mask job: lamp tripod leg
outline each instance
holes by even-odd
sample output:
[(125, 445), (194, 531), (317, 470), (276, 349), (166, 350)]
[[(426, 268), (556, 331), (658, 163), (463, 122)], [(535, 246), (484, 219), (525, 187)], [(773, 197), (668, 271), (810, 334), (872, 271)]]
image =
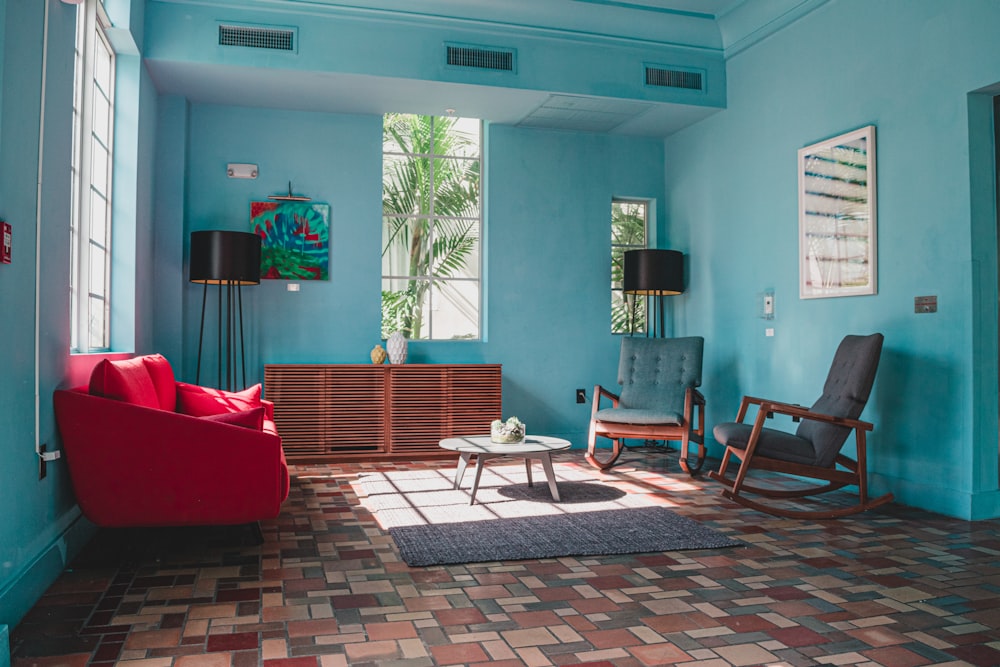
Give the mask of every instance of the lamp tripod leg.
[(202, 347), (204, 332), (204, 325), (208, 284), (206, 281), (203, 286), (203, 300), (201, 312), (201, 316), (197, 362), (196, 373), (196, 380), (195, 384), (199, 384), (200, 380), (200, 368), (202, 356)]
[(223, 328), (223, 323), (222, 319), (223, 315), (222, 300), (223, 302), (222, 291), (222, 284), (220, 281), (218, 293), (218, 332), (217, 341), (218, 351), (217, 358), (218, 362), (217, 375), (217, 387), (222, 388), (222, 366), (223, 358), (222, 354), (223, 348), (222, 344)]
[(243, 324), (242, 297), (242, 292), (241, 285), (237, 285), (237, 293), (239, 320), (239, 343), (241, 360), (242, 380), (242, 385), (238, 385), (246, 388), (247, 382), (245, 356), (244, 329)]
[(659, 327), (659, 333), (661, 338), (665, 337), (665, 327), (664, 304), (664, 299), (663, 295), (657, 295), (658, 303)]

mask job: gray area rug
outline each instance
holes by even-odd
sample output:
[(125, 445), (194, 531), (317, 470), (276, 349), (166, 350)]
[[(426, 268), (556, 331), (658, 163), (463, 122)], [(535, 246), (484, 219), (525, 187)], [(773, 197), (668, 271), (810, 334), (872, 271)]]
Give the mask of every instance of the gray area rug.
[(470, 522), (396, 527), (389, 529), (404, 561), (412, 566), (520, 560), (574, 556), (610, 555), (728, 547), (740, 544), (693, 520), (661, 507), (647, 507)]
[(421, 566), (579, 556), (613, 555), (731, 547), (743, 544), (688, 517), (676, 513), (662, 505), (670, 503), (663, 494), (635, 492), (625, 484), (606, 483), (578, 470), (555, 468), (562, 502), (553, 502), (541, 470), (536, 470), (534, 486), (528, 486), (524, 466), (496, 466), (485, 469), (475, 505), (469, 505), (471, 479), (465, 479), (461, 489), (454, 489), (454, 470), (398, 471), (362, 475), (355, 486), (362, 504), (372, 511), (381, 526), (392, 536), (404, 561), (410, 566)]

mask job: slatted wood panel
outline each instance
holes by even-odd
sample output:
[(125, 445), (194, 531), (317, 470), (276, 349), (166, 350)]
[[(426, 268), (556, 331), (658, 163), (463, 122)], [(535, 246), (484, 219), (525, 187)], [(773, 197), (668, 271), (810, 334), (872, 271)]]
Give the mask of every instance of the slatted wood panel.
[[(331, 429), (325, 434), (327, 450), (330, 454), (365, 452), (374, 454), (383, 453), (388, 449), (385, 434), (385, 413), (382, 407), (386, 389), (386, 378), (384, 374), (372, 373), (368, 366), (329, 366), (324, 372), (328, 389), (322, 410), (328, 413)], [(277, 430), (281, 435), (280, 425)]]
[(487, 372), (449, 372), (449, 384), (448, 391), (452, 399), (451, 409), (448, 414), (447, 437), (472, 434), (488, 434), (490, 430), (490, 422), (501, 417), (502, 408), (501, 401), (501, 380), (500, 367), (496, 367), (495, 374)]
[(288, 458), (302, 461), (371, 460), (428, 456), (442, 453), (438, 445), (439, 439), (460, 435), (489, 433), (489, 422), (501, 416), (501, 366), (487, 364), (465, 365), (442, 364), (372, 365), (331, 364), (287, 365), (265, 365), (264, 397), (275, 403), (275, 421)]
[(290, 459), (323, 459), (339, 452), (366, 452), (377, 454), (386, 452), (384, 397), (385, 393), (385, 374), (371, 372), (367, 366), (293, 365), (265, 365), (265, 398), (274, 402), (275, 421), (286, 455)]
[(389, 407), (390, 440), (393, 452), (415, 454), (434, 452), (438, 449), (438, 441), (444, 437), (448, 437), (447, 424), (453, 397), (448, 388), (447, 369), (439, 369), (432, 365), (411, 366), (406, 372), (391, 372), (392, 389)]

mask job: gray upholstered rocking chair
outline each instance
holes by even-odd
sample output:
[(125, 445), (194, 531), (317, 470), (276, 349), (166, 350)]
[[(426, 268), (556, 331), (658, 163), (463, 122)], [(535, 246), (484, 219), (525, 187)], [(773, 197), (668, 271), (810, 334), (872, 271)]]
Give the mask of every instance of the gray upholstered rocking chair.
[[(683, 470), (693, 475), (701, 469), (705, 458), (704, 431), (704, 398), (697, 388), (701, 383), (704, 340), (700, 337), (670, 338), (622, 337), (617, 384), (622, 386), (620, 397), (597, 384), (594, 390), (586, 461), (603, 471), (614, 465), (623, 450), (625, 439), (677, 441), (681, 443), (679, 462)], [(597, 436), (610, 439), (612, 443), (610, 454), (599, 454), (596, 445)], [(698, 454), (693, 462), (689, 460), (689, 444), (692, 440), (698, 444)], [(601, 399), (610, 399), (611, 407), (601, 408)]]
[[(726, 485), (722, 495), (745, 506), (779, 516), (795, 518), (835, 518), (865, 511), (891, 501), (894, 495), (888, 493), (873, 499), (868, 497), (867, 479), (866, 434), (874, 428), (872, 424), (859, 419), (869, 397), (876, 374), (883, 342), (882, 333), (866, 336), (848, 335), (839, 345), (820, 398), (809, 408), (746, 396), (742, 399), (736, 422), (717, 424), (713, 430), (714, 437), (726, 448), (719, 471), (710, 473), (710, 477)], [(750, 499), (745, 494), (753, 494), (772, 499), (798, 499), (846, 487), (857, 486), (859, 495), (858, 503), (847, 507), (823, 507), (800, 510)], [(747, 482), (748, 471), (756, 469), (780, 472), (806, 479), (808, 486), (782, 489), (772, 486), (759, 486)], [(775, 414), (787, 415), (801, 422), (795, 434), (764, 427), (765, 421)], [(856, 459), (840, 453), (852, 430), (855, 434)], [(731, 456), (741, 461), (734, 480), (726, 475)], [(754, 422), (744, 423), (750, 405), (758, 406)]]

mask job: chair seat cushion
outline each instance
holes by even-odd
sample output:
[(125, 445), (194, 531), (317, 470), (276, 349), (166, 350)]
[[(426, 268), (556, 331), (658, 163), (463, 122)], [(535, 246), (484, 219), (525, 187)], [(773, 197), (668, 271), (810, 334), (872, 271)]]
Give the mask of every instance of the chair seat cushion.
[[(793, 434), (774, 429), (763, 428), (754, 454), (783, 461), (811, 465), (816, 465), (816, 456), (813, 446), (810, 441)], [(713, 428), (713, 433), (718, 442), (728, 447), (745, 450), (753, 427), (749, 424), (731, 422), (718, 424)]]
[(593, 418), (598, 421), (625, 424), (647, 425), (662, 424), (680, 426), (683, 422), (683, 416), (677, 413), (646, 409), (628, 408), (606, 408), (598, 411)]

